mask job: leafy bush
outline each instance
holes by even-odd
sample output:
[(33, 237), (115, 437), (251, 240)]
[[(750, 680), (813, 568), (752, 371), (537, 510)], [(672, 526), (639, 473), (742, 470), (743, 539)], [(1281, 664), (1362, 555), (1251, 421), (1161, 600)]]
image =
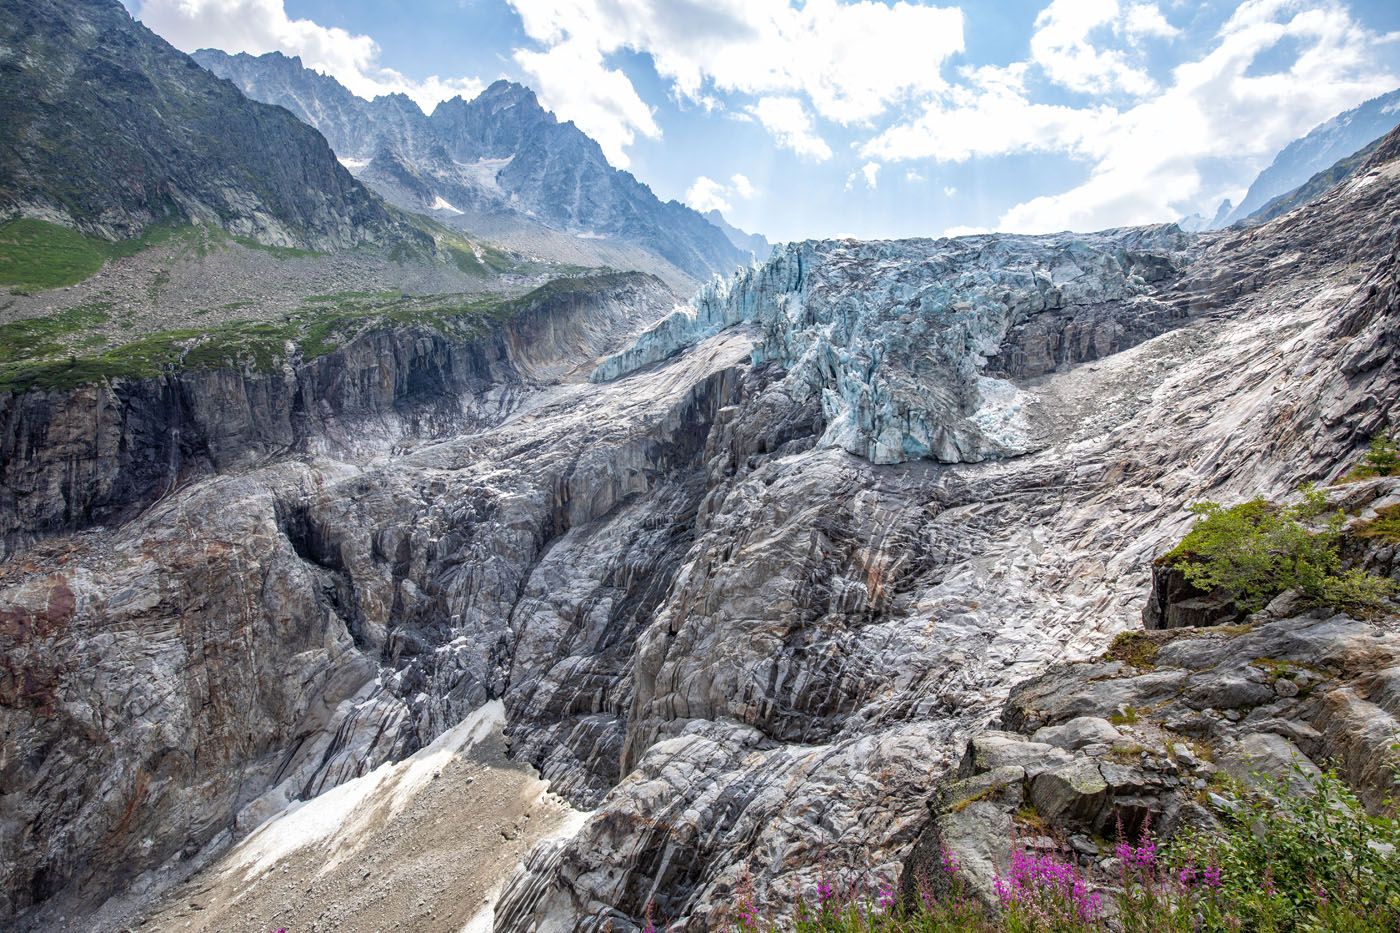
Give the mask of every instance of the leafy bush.
[(1173, 847), (1174, 856), (1183, 864), (1206, 862), (1220, 866), (1223, 879), (1219, 899), (1222, 921), (1237, 917), (1245, 920), (1245, 928), (1266, 931), (1301, 930), (1333, 931), (1394, 930), (1400, 927), (1400, 823), (1391, 812), (1369, 815), (1358, 798), (1333, 771), (1308, 779), (1310, 793), (1291, 793), (1282, 782), (1261, 778), (1262, 792), (1239, 793), (1220, 814), (1224, 824), (1222, 833), (1188, 835)]
[(1300, 503), (1284, 507), (1259, 498), (1227, 508), (1209, 501), (1194, 504), (1190, 510), (1199, 518), (1190, 531), (1162, 560), (1181, 571), (1190, 584), (1203, 591), (1222, 590), (1247, 612), (1259, 611), (1270, 599), (1289, 589), (1297, 590), (1314, 603), (1369, 615), (1387, 609), (1385, 599), (1395, 591), (1392, 583), (1359, 570), (1342, 571), (1339, 548), (1345, 517), (1340, 511), (1329, 510), (1324, 493), (1305, 485)]

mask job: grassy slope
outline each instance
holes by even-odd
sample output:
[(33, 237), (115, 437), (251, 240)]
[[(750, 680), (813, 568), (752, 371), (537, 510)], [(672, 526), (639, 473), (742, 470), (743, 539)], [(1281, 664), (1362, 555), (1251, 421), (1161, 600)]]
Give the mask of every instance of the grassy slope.
[(323, 356), (363, 334), (384, 329), (421, 328), (463, 340), (481, 336), (543, 298), (607, 288), (619, 280), (621, 273), (555, 280), (520, 297), (470, 295), (406, 296), (390, 292), (375, 293), (353, 292), (309, 297), (298, 311), (279, 321), (236, 321), (209, 328), (179, 328), (151, 334), (111, 349), (86, 354), (70, 348), (67, 356), (53, 357), (65, 347), (60, 338), (79, 333), (103, 314), (101, 307), (86, 307), (45, 319), (28, 319), (0, 327), (0, 392), (68, 388), (111, 379), (153, 377), (172, 370), (203, 370), (236, 367), (261, 372), (271, 371), (286, 361), (302, 362)]

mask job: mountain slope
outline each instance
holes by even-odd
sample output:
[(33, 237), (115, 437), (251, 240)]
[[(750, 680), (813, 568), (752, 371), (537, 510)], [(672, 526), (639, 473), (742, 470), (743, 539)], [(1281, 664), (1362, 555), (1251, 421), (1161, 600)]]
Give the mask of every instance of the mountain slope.
[(282, 109), (252, 102), (133, 20), (117, 0), (3, 0), (0, 4), (0, 176), (0, 220), (30, 214), (111, 238), (131, 236), (159, 223), (208, 222), (273, 245), (334, 249), (384, 238), (394, 225), (383, 207), (338, 163), (323, 139)]
[[(441, 220), (469, 230), (512, 222), (519, 228), (541, 227), (583, 239), (598, 238), (643, 248), (697, 280), (730, 273), (750, 252), (736, 247), (726, 234), (695, 211), (675, 201), (663, 202), (633, 176), (610, 166), (597, 144), (571, 123), (560, 123), (540, 106), (532, 90), (500, 80), (470, 102), (459, 97), (442, 103), (428, 116), (401, 95), (367, 101), (357, 98), (332, 79), (303, 67), (299, 60), (275, 52), (256, 57), (207, 49), (193, 53), (196, 60), (216, 74), (234, 81), (248, 96), (283, 106), (325, 134), (336, 154), (388, 199), (414, 210), (437, 210)], [(413, 185), (402, 185), (405, 173), (419, 180)]]
[(1400, 123), (1400, 88), (1368, 101), (1327, 121), (1285, 147), (1251, 185), (1245, 197), (1222, 219), (1218, 217), (1214, 227), (1223, 227), (1248, 217), (1265, 206), (1267, 202), (1304, 184), (1313, 176), (1385, 135)]
[[(469, 353), (404, 341), (392, 355), (363, 345), (337, 362), (233, 386), (221, 377), (188, 381), (180, 408), (159, 424), (122, 417), (124, 404), (158, 412), (164, 384), (34, 398), (2, 433), (58, 474), (26, 496), (62, 516), (67, 465), (100, 468), (118, 451), (200, 435), (226, 444), (246, 417), (227, 402), (242, 397), (297, 414), (298, 445), (270, 436), (254, 458), (186, 483), (148, 482), (158, 502), (102, 529), (36, 544), (0, 566), (0, 653), (24, 676), (0, 679), (3, 852), (0, 919), (24, 930), (76, 917), (146, 871), (184, 872), (274, 814), (420, 748), (492, 700), (503, 700), (508, 752), (588, 816), (577, 837), (528, 855), (494, 914), (496, 930), (638, 928), (649, 901), (661, 922), (692, 930), (732, 927), (742, 884), (761, 902), (780, 905), (847, 865), (892, 882), (926, 824), (937, 777), (1020, 681), (1057, 661), (1093, 657), (1140, 618), (1155, 555), (1190, 522), (1189, 502), (1272, 497), (1343, 474), (1367, 439), (1400, 419), (1399, 135), (1374, 153), (1364, 175), (1268, 225), (1194, 237), (1161, 227), (1076, 235), (793, 244), (621, 351), (639, 291), (665, 306), (650, 283), (568, 298)], [(334, 891), (306, 885), (295, 916), (338, 913)], [(397, 411), (390, 383), (410, 389), (429, 411)], [(327, 397), (373, 390), (375, 406), (322, 405)], [(376, 426), (386, 416), (446, 429), (419, 434)], [(95, 408), (111, 425), (84, 448)]]
[(773, 246), (762, 234), (750, 234), (730, 224), (718, 209), (713, 209), (703, 216), (722, 231), (736, 248), (749, 254), (757, 261), (765, 261)]
[(1373, 153), (1385, 142), (1386, 137), (1381, 137), (1314, 175), (1302, 185), (1272, 199), (1239, 222), (1250, 224), (1264, 223), (1312, 201), (1351, 176), (1368, 162)]

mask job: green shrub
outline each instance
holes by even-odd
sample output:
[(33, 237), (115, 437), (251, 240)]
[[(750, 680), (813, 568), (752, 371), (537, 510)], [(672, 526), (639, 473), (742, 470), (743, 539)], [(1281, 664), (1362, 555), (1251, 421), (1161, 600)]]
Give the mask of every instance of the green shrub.
[(1227, 508), (1208, 501), (1194, 504), (1190, 509), (1199, 519), (1181, 542), (1161, 560), (1181, 571), (1190, 584), (1203, 591), (1222, 590), (1247, 612), (1259, 611), (1272, 597), (1293, 588), (1315, 603), (1368, 614), (1386, 610), (1386, 598), (1394, 592), (1393, 584), (1360, 570), (1342, 572), (1339, 546), (1346, 516), (1329, 508), (1322, 492), (1305, 485), (1300, 503), (1284, 507), (1258, 498)]
[(1390, 477), (1400, 475), (1400, 447), (1395, 438), (1382, 434), (1373, 438), (1368, 449), (1361, 462), (1348, 473), (1344, 480), (1355, 480), (1379, 477)]
[(1400, 928), (1400, 822), (1389, 812), (1370, 816), (1356, 795), (1331, 771), (1307, 779), (1309, 793), (1293, 793), (1281, 782), (1261, 777), (1262, 791), (1232, 794), (1227, 807), (1219, 811), (1223, 829), (1215, 833), (1196, 832), (1185, 836), (1171, 846), (1171, 857), (1177, 865), (1219, 865), (1221, 923), (1233, 917), (1245, 920), (1245, 930), (1392, 930)]
[(1381, 508), (1377, 510), (1377, 517), (1361, 525), (1354, 533), (1360, 537), (1375, 538), (1391, 543), (1400, 543), (1400, 504)]

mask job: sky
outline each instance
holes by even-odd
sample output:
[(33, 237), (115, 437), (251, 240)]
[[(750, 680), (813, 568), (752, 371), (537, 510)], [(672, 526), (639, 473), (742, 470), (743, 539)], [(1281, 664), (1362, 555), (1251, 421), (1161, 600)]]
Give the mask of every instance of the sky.
[(136, 16), (178, 48), (294, 54), (363, 97), (403, 91), (429, 111), (443, 98), (472, 95), (502, 76), (531, 86), (546, 107), (597, 139), (613, 165), (631, 171), (663, 198), (721, 210), (733, 224), (776, 240), (839, 236), (870, 238), (951, 235), (992, 229), (1029, 233), (1096, 229), (1213, 214), (1222, 198), (1238, 199), (1281, 147), (1336, 114), (1400, 85), (1400, 4), (1392, 0), (1249, 0), (1239, 3), (1113, 0), (950, 0), (934, 3), (829, 0), (124, 0)]

